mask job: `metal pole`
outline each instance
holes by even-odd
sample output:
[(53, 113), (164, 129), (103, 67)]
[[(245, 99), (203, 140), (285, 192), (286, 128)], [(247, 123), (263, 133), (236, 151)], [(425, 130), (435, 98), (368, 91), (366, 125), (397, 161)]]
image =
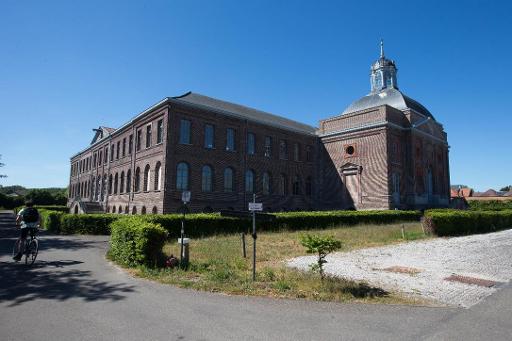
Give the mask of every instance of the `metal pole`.
[[(253, 219), (253, 234), (252, 232), (253, 240), (253, 281), (257, 280), (256, 279), (256, 241), (257, 237), (256, 232), (255, 216), (255, 212), (253, 209), (252, 213)], [(253, 194), (253, 203), (257, 202), (256, 201), (256, 194)]]
[(181, 227), (180, 252), (180, 268), (183, 268), (183, 260), (184, 242), (184, 228), (185, 218), (186, 204), (184, 204), (183, 211)]
[(245, 232), (241, 233), (242, 246), (243, 252), (243, 258), (247, 258), (246, 249), (246, 243), (245, 236)]

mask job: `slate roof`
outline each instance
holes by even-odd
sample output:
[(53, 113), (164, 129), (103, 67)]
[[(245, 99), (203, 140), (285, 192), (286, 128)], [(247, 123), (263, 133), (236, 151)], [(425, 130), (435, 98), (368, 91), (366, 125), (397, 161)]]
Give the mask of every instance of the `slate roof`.
[(389, 88), (376, 93), (371, 93), (353, 102), (342, 114), (348, 114), (354, 112), (359, 111), (378, 106), (384, 105), (388, 105), (400, 110), (411, 109), (427, 117), (434, 119), (433, 115), (422, 105), (418, 102), (402, 93), (402, 92), (394, 88)]
[(256, 122), (284, 129), (307, 134), (314, 135), (317, 129), (311, 126), (295, 121), (279, 116), (262, 111), (241, 105), (205, 96), (197, 93), (189, 92), (181, 96), (171, 97), (172, 100), (198, 107), (204, 107), (218, 111), (229, 116), (233, 116), (238, 118), (247, 119)]

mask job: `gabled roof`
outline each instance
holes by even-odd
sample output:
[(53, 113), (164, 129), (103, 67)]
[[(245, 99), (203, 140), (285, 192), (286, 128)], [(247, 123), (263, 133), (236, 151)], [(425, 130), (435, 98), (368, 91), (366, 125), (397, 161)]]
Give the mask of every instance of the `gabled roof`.
[(282, 117), (245, 106), (205, 96), (197, 93), (189, 92), (181, 96), (171, 97), (172, 100), (198, 107), (208, 108), (222, 113), (228, 115), (249, 120), (260, 123), (288, 130), (314, 135), (316, 130), (314, 127), (295, 121)]

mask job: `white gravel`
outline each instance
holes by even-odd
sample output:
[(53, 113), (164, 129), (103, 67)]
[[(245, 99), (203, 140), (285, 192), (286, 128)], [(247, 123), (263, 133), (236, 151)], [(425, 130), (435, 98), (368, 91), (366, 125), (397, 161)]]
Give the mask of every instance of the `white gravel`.
[[(469, 307), (495, 292), (502, 285), (512, 279), (512, 230), (506, 230), (500, 232), (463, 237), (445, 238), (439, 238), (427, 241), (410, 242), (391, 246), (371, 248), (345, 253), (335, 253), (327, 257), (325, 267), (326, 273), (336, 276), (359, 281), (363, 281), (389, 291), (396, 291), (449, 305)], [(500, 283), (491, 288), (470, 284), (448, 281), (444, 279), (452, 275), (459, 275), (494, 281)], [(296, 257), (288, 262), (288, 266), (304, 270), (309, 270), (309, 265), (315, 262), (315, 256)], [(408, 274), (391, 272), (382, 270), (394, 266), (413, 268), (422, 271), (416, 274)]]

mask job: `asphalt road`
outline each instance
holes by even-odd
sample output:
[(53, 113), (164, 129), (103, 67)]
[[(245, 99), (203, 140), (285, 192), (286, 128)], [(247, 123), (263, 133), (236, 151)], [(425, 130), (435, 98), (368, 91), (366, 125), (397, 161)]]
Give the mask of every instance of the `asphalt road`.
[(230, 296), (192, 291), (133, 278), (105, 260), (104, 255), (108, 246), (108, 238), (100, 236), (59, 236), (44, 234), (40, 235), (41, 249), (36, 263), (30, 268), (10, 261), (11, 250), (18, 233), (14, 228), (12, 214), (0, 213), (0, 340), (245, 340), (450, 340), (512, 340), (512, 288), (510, 284), (478, 305), (468, 309), (330, 303)]

